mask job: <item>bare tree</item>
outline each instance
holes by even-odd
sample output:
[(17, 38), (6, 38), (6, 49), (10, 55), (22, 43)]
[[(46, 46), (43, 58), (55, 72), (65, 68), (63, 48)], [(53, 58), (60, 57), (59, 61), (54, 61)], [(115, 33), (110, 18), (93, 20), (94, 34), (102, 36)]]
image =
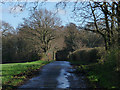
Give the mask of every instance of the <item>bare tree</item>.
[(60, 20), (53, 12), (46, 10), (36, 10), (38, 11), (33, 11), (33, 12), (29, 18), (28, 19), (24, 19), (24, 23), (25, 24), (21, 25), (20, 32), (24, 32), (25, 36), (26, 34), (28, 39), (29, 37), (29, 41), (31, 38), (31, 41), (37, 46), (35, 47), (39, 47), (39, 49), (40, 49), (45, 53), (51, 48), (51, 44), (50, 44), (53, 39), (55, 39), (55, 34), (56, 26), (60, 25)]
[(10, 33), (15, 33), (15, 30), (9, 23), (2, 21), (1, 20), (2, 24), (0, 30), (2, 32), (2, 36), (4, 36)]

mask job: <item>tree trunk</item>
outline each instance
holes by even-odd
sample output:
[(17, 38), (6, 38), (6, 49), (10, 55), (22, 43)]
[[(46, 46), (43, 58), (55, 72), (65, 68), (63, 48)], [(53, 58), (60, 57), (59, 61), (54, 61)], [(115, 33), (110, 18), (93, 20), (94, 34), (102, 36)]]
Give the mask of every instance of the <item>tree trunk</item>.
[(120, 49), (120, 1), (118, 2), (117, 11), (117, 15), (118, 27), (118, 45)]
[(107, 2), (104, 2), (105, 8), (104, 12), (103, 10), (105, 17), (105, 21), (107, 33), (107, 37), (108, 49), (110, 49), (111, 45), (111, 39), (110, 41), (111, 38), (109, 25), (108, 20), (108, 8), (106, 7), (108, 7), (106, 3)]
[(115, 20), (115, 4), (116, 3), (112, 2), (112, 10), (111, 21), (112, 19), (111, 24), (111, 41), (112, 45), (115, 44), (115, 39), (114, 35), (115, 31), (115, 27), (114, 26), (115, 22), (114, 18)]

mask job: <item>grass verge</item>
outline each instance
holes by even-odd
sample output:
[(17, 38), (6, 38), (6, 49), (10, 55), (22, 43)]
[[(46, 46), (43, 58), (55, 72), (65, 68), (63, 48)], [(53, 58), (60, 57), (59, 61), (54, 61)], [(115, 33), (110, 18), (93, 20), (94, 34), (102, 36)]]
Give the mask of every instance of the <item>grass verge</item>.
[(82, 72), (84, 71), (86, 75), (86, 77), (87, 77), (89, 81), (91, 86), (93, 87), (91, 88), (108, 88), (106, 89), (115, 88), (120, 88), (120, 83), (119, 79), (120, 73), (115, 70), (116, 69), (115, 66), (116, 64), (113, 62), (107, 62), (103, 64), (95, 63), (90, 63), (84, 62), (86, 63), (82, 62), (70, 61), (71, 63), (76, 65), (76, 63), (79, 63), (79, 65), (77, 65), (77, 72), (81, 73), (82, 70)]
[(14, 87), (14, 89), (18, 87), (20, 85), (26, 80), (27, 80), (38, 73), (38, 70), (43, 66), (53, 61), (42, 61), (38, 60), (40, 61), (29, 62), (23, 63), (14, 63), (6, 64), (2, 64), (2, 87), (7, 90), (9, 89), (13, 89)]

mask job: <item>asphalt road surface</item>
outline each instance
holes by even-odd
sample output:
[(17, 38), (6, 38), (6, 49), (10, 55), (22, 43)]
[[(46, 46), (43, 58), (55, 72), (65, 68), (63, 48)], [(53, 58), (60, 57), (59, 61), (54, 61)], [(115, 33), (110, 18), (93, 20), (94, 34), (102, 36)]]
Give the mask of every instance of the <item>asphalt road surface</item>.
[(38, 89), (47, 89), (52, 90), (65, 89), (69, 88), (67, 89), (74, 89), (87, 88), (87, 87), (86, 83), (84, 79), (85, 77), (83, 75), (79, 75), (79, 76), (71, 72), (75, 71), (74, 70), (70, 64), (69, 62), (65, 61), (55, 61), (46, 65), (39, 71), (39, 75), (35, 77), (34, 77), (27, 81), (24, 85), (20, 86), (18, 90), (27, 89), (35, 90)]

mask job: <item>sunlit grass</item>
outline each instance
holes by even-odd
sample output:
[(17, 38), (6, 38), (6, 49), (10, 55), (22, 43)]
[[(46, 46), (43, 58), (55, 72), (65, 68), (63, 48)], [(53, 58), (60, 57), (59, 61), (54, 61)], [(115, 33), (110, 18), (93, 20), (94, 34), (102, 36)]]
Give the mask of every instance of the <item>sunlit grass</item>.
[(2, 84), (5, 85), (9, 85), (16, 86), (22, 82), (27, 78), (29, 77), (27, 77), (30, 73), (31, 75), (33, 71), (37, 71), (39, 69), (44, 65), (49, 63), (52, 61), (42, 61), (38, 60), (40, 61), (29, 62), (23, 63), (14, 63), (6, 64), (2, 64)]

